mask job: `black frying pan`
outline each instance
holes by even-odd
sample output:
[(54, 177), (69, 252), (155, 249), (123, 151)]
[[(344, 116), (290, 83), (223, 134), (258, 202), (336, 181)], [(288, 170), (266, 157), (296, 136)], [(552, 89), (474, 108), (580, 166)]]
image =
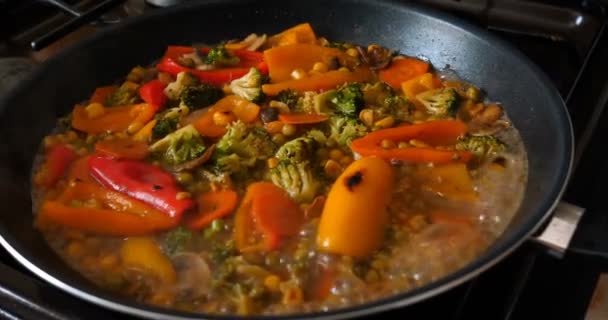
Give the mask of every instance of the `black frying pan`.
[(54, 126), (56, 118), (69, 112), (74, 104), (85, 99), (95, 87), (112, 82), (128, 72), (133, 65), (149, 63), (161, 56), (168, 44), (214, 43), (226, 39), (244, 36), (252, 32), (271, 34), (304, 21), (311, 22), (318, 34), (337, 40), (365, 44), (378, 43), (411, 55), (422, 55), (429, 58), (438, 69), (449, 65), (464, 79), (482, 86), (493, 100), (502, 101), (514, 124), (521, 132), (529, 157), (529, 180), (521, 208), (504, 234), (482, 255), (462, 269), (424, 287), (375, 302), (330, 312), (313, 314), (317, 318), (343, 317), (367, 314), (412, 304), (447, 290), (482, 272), (503, 258), (529, 237), (550, 213), (562, 193), (570, 171), (573, 146), (572, 130), (568, 115), (560, 96), (541, 72), (519, 52), (482, 30), (445, 15), (415, 6), (385, 1), (357, 0), (319, 1), (274, 1), (223, 0), (189, 4), (132, 20), (100, 33), (51, 59), (0, 103), (0, 242), (15, 258), (38, 276), (65, 291), (102, 306), (140, 316), (163, 319), (201, 318), (195, 315), (151, 307), (121, 299), (97, 288), (66, 266), (50, 249), (32, 225), (30, 189), (30, 173), (33, 158), (43, 137)]

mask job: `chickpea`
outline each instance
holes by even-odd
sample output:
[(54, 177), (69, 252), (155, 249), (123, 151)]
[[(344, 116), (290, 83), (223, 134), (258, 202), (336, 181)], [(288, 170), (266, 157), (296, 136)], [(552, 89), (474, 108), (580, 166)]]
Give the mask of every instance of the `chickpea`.
[(272, 135), (272, 141), (276, 144), (281, 145), (285, 143), (286, 141), (286, 139), (284, 135), (280, 133), (279, 133)]
[(331, 177), (335, 177), (339, 176), (342, 171), (342, 168), (338, 162), (334, 160), (330, 159), (325, 163), (324, 170), (327, 175)]
[(353, 162), (353, 158), (350, 156), (344, 156), (339, 160), (340, 164), (344, 166), (345, 167), (349, 165), (349, 164)]
[(374, 123), (374, 114), (373, 110), (369, 109), (364, 109), (360, 112), (359, 117), (359, 119), (368, 127), (373, 125)]
[(101, 117), (105, 112), (105, 107), (100, 103), (95, 102), (88, 105), (85, 109), (86, 112), (89, 119), (95, 119)]
[(388, 128), (392, 127), (395, 123), (395, 119), (391, 116), (388, 116), (378, 121), (376, 121), (374, 125), (379, 127), (382, 128)]
[(416, 139), (411, 139), (408, 143), (414, 147), (419, 148), (426, 148), (430, 147), (428, 144), (420, 140)]
[(480, 90), (475, 87), (471, 86), (466, 90), (465, 94), (467, 98), (475, 102), (479, 101), (481, 98), (481, 94)]
[(495, 104), (490, 104), (482, 111), (478, 118), (482, 123), (487, 124), (491, 124), (498, 120), (502, 115), (503, 111), (502, 112), (502, 108)]
[(278, 166), (279, 162), (279, 161), (276, 157), (272, 157), (267, 160), (267, 165), (269, 169), (272, 169)]
[(329, 158), (333, 160), (339, 161), (344, 155), (344, 154), (340, 149), (336, 148), (334, 149), (332, 149), (329, 153)]
[(302, 69), (296, 69), (292, 71), (291, 76), (293, 79), (297, 80), (302, 79), (306, 77), (307, 77), (307, 72)]
[(281, 131), (283, 135), (284, 135), (287, 137), (294, 135), (296, 133), (297, 129), (294, 125), (290, 124), (284, 124)]
[(313, 70), (318, 72), (323, 73), (328, 71), (328, 65), (322, 62), (318, 62), (313, 65)]
[(391, 149), (396, 147), (396, 146), (395, 142), (386, 139), (381, 141), (381, 147), (385, 149)]
[(357, 49), (355, 48), (350, 48), (346, 50), (346, 54), (352, 57), (358, 57), (359, 55), (359, 53)]

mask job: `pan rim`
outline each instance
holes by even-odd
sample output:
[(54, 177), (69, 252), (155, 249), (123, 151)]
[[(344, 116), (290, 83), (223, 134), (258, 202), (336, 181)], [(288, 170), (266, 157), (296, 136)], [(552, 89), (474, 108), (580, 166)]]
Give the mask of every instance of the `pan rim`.
[[(499, 246), (493, 245), (483, 254), (470, 263), (436, 281), (415, 289), (359, 305), (322, 312), (282, 315), (281, 319), (300, 319), (304, 318), (331, 319), (361, 316), (411, 305), (439, 294), (466, 282), (495, 265), (509, 255), (532, 235), (551, 214), (564, 192), (572, 170), (574, 153), (574, 136), (570, 116), (560, 95), (543, 72), (524, 55), (501, 39), (478, 27), (445, 13), (410, 3), (404, 3), (394, 0), (375, 1), (371, 0), (355, 1), (401, 10), (406, 10), (418, 15), (422, 15), (470, 34), (479, 39), (489, 42), (510, 54), (527, 67), (547, 91), (555, 105), (560, 107), (561, 121), (569, 133), (564, 142), (568, 144), (566, 150), (565, 160), (559, 173), (560, 187), (554, 186), (546, 195), (553, 200), (544, 205), (542, 216), (531, 226), (527, 226), (514, 235), (512, 240), (506, 241)], [(154, 319), (190, 319), (203, 317), (210, 319), (233, 319), (233, 316), (226, 316), (188, 313), (154, 307), (117, 298), (111, 295), (92, 293), (72, 285), (72, 281), (62, 279), (43, 270), (35, 257), (26, 257), (19, 248), (19, 244), (7, 232), (0, 233), (0, 244), (20, 263), (40, 278), (69, 294), (102, 307), (132, 315)], [(8, 94), (0, 100), (0, 116), (8, 106), (11, 99), (37, 80), (49, 65), (65, 59), (72, 51), (85, 47), (99, 38), (108, 36), (117, 31), (157, 16), (172, 14), (201, 6), (249, 3), (253, 0), (212, 0), (201, 3), (191, 2), (175, 7), (134, 18), (118, 25), (96, 33), (91, 37), (72, 45), (49, 60), (47, 64), (41, 66)], [(278, 317), (259, 316), (252, 319), (269, 319)], [(492, 254), (488, 251), (495, 251), (499, 254)]]

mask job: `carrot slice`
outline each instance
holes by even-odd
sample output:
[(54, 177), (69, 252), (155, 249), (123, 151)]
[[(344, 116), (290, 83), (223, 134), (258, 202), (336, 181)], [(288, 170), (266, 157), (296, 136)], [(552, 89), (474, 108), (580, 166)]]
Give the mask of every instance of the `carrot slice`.
[(258, 183), (252, 192), (254, 193), (251, 212), (259, 228), (265, 232), (281, 236), (290, 236), (296, 234), (299, 230), (304, 218), (303, 213), (298, 205), (286, 194), (284, 190), (271, 183)]
[(403, 82), (428, 72), (429, 68), (429, 64), (427, 62), (413, 58), (404, 58), (402, 59), (396, 59), (392, 61), (389, 67), (380, 71), (379, 76), (380, 80), (385, 82), (392, 87), (397, 89), (400, 88)]
[(104, 140), (95, 144), (95, 151), (100, 154), (113, 158), (120, 159), (131, 159), (138, 160), (146, 158), (149, 154), (147, 143), (141, 141), (137, 141), (130, 138), (124, 138), (122, 139)]
[(328, 115), (316, 114), (294, 113), (289, 114), (280, 114), (279, 119), (282, 123), (287, 124), (313, 124), (323, 122), (329, 119)]
[(295, 69), (301, 69), (307, 71), (312, 69), (315, 63), (322, 62), (327, 65), (331, 64), (332, 60), (337, 59), (345, 55), (345, 53), (339, 49), (326, 47), (314, 44), (294, 44), (292, 45), (275, 47), (264, 51), (264, 59), (268, 65), (269, 75), (273, 83), (290, 80), (292, 79), (291, 74)]
[(214, 220), (222, 218), (231, 213), (236, 207), (238, 199), (237, 192), (230, 190), (224, 190), (220, 191), (210, 192), (201, 195), (198, 199), (199, 213), (187, 221), (186, 224), (190, 229), (198, 230), (203, 228), (210, 224)]

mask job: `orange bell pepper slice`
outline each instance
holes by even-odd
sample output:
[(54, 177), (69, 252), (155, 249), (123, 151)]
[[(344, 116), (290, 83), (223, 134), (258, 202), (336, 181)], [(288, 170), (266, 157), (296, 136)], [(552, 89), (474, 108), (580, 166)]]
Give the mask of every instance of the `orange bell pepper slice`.
[(153, 118), (154, 114), (158, 111), (158, 106), (152, 105), (145, 103), (127, 106), (110, 107), (106, 108), (104, 114), (98, 117), (90, 118), (87, 113), (84, 106), (76, 106), (73, 111), (72, 116), (72, 127), (80, 131), (92, 134), (97, 134), (105, 132), (117, 132), (124, 131), (133, 123), (138, 122), (144, 124)]
[(304, 216), (302, 211), (298, 205), (288, 196), (284, 190), (269, 182), (257, 182), (250, 185), (247, 190), (246, 194), (235, 216), (235, 227), (234, 236), (237, 247), (241, 252), (254, 251), (262, 251), (273, 250), (277, 248), (282, 237), (291, 236), (297, 234), (304, 220)]
[(52, 188), (64, 174), (69, 165), (77, 158), (76, 152), (69, 146), (62, 144), (58, 144), (50, 147), (46, 152), (46, 160), (43, 165), (41, 173), (36, 180), (37, 184), (45, 188)]
[(308, 23), (303, 23), (290, 28), (278, 34), (274, 35), (268, 39), (268, 45), (272, 47), (277, 46), (281, 46), (290, 45), (298, 43), (303, 43), (312, 44), (316, 43), (316, 36), (310, 24)]
[(228, 215), (236, 208), (238, 200), (238, 196), (236, 192), (232, 190), (222, 190), (220, 191), (210, 192), (202, 194), (198, 199), (198, 204), (199, 212), (193, 217), (187, 220), (186, 224), (190, 229), (199, 230), (211, 224), (214, 220), (222, 218)]
[(105, 102), (108, 96), (118, 89), (118, 86), (114, 85), (110, 85), (110, 86), (97, 87), (93, 94), (89, 99), (89, 103), (99, 103), (105, 106)]
[(118, 139), (100, 141), (95, 144), (95, 151), (99, 154), (113, 158), (120, 159), (129, 159), (140, 160), (146, 158), (149, 154), (148, 145), (144, 142), (134, 140), (130, 138), (124, 138)]
[(217, 125), (213, 118), (215, 112), (226, 112), (233, 115), (238, 119), (246, 123), (251, 123), (257, 120), (260, 112), (260, 107), (256, 104), (238, 96), (234, 95), (230, 95), (221, 99), (212, 106), (207, 109), (204, 113), (192, 122), (193, 125), (201, 135), (215, 138), (220, 137), (225, 134), (227, 130), (225, 125)]
[(311, 70), (316, 62), (322, 62), (329, 65), (333, 59), (338, 59), (346, 54), (339, 49), (326, 47), (314, 44), (309, 44), (299, 43), (286, 46), (275, 47), (264, 51), (264, 59), (268, 65), (270, 78), (273, 83), (276, 83), (292, 79), (291, 74), (295, 69), (301, 69), (305, 71)]
[(363, 156), (374, 156), (389, 160), (397, 160), (422, 163), (426, 162), (441, 163), (447, 163), (456, 161), (467, 162), (472, 158), (472, 153), (465, 151), (457, 151), (439, 150), (432, 148), (402, 148), (384, 149), (380, 145), (383, 140), (388, 140), (396, 142), (401, 141), (408, 141), (412, 139), (420, 140), (432, 146), (447, 146), (455, 144), (457, 139), (467, 132), (467, 125), (458, 120), (440, 120), (438, 121), (432, 121), (375, 131), (359, 139), (354, 140), (351, 145), (352, 150)]
[(430, 90), (435, 89), (442, 87), (442, 83), (436, 76), (431, 73), (425, 73), (411, 79), (401, 83), (401, 87), (404, 93), (408, 99), (414, 103), (417, 107), (423, 107), (416, 97), (419, 93)]
[[(49, 222), (97, 234), (119, 236), (143, 235), (172, 228), (177, 224), (179, 220), (172, 218), (163, 212), (159, 211), (125, 195), (106, 189), (95, 183), (74, 181), (57, 200), (46, 200), (41, 207), (37, 219), (37, 225), (47, 225)], [(74, 203), (88, 204), (92, 202), (98, 203), (96, 207), (73, 206)]]
[(419, 59), (406, 57), (407, 58), (397, 59), (393, 60), (388, 68), (379, 71), (379, 79), (385, 82), (395, 89), (399, 89), (402, 83), (416, 77), (428, 72), (429, 68), (429, 63), (426, 62)]
[(323, 122), (328, 120), (330, 118), (326, 115), (318, 114), (292, 113), (291, 113), (289, 114), (280, 114), (278, 117), (281, 122), (285, 124), (314, 124)]
[(347, 71), (335, 70), (313, 75), (306, 78), (294, 80), (289, 80), (272, 84), (266, 84), (261, 87), (264, 93), (270, 96), (275, 96), (280, 92), (284, 90), (291, 89), (299, 92), (312, 91), (323, 91), (333, 89), (340, 85), (350, 82), (365, 82), (372, 79), (373, 75), (370, 69), (365, 66), (354, 71)]
[(464, 163), (446, 163), (448, 164), (439, 165), (432, 167), (422, 168), (417, 172), (417, 176), (420, 180), (422, 189), (453, 201), (474, 202), (478, 200), (478, 194), (475, 192), (474, 185), (466, 166)]

